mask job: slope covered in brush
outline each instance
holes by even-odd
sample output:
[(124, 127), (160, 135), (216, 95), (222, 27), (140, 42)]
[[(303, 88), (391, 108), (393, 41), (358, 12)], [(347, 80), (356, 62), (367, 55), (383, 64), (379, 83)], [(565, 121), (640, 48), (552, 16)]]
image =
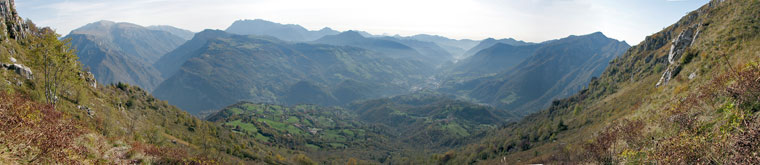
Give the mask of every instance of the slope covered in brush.
[(760, 46), (760, 1), (715, 0), (690, 13), (676, 23), (650, 36), (613, 61), (600, 77), (591, 81), (588, 88), (566, 99), (554, 101), (550, 107), (517, 123), (500, 128), (492, 132), (482, 142), (440, 156), (442, 162), (453, 164), (470, 163), (546, 163), (553, 162), (614, 164), (618, 163), (705, 164), (747, 164), (758, 160), (757, 153), (760, 149), (757, 144), (760, 103), (760, 66), (758, 66)]
[(268, 147), (244, 136), (228, 131), (222, 127), (195, 117), (181, 110), (155, 98), (140, 88), (123, 84), (103, 86), (96, 83), (92, 74), (82, 71), (83, 64), (79, 63), (74, 52), (69, 51), (66, 43), (58, 40), (58, 35), (50, 28), (38, 28), (30, 21), (22, 21), (15, 11), (12, 0), (0, 0), (0, 32), (0, 67), (0, 116), (0, 162), (24, 164), (130, 164), (134, 163), (177, 164), (225, 164), (292, 163), (310, 161), (303, 155), (274, 147)]

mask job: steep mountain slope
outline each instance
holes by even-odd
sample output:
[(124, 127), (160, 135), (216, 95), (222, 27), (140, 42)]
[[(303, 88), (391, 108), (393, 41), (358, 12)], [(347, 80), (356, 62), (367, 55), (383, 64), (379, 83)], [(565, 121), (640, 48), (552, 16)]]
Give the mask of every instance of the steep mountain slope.
[(195, 34), (193, 38), (179, 46), (175, 49), (167, 53), (154, 63), (153, 65), (161, 74), (164, 79), (168, 78), (178, 71), (182, 65), (200, 51), (200, 49), (204, 47), (210, 39), (211, 39), (228, 37), (232, 35), (223, 31), (215, 30), (205, 30)]
[[(485, 140), (467, 147), (460, 151), (453, 151), (440, 157), (442, 162), (451, 164), (474, 163), (487, 164), (502, 163), (513, 164), (518, 163), (627, 164), (752, 164), (758, 160), (758, 122), (760, 106), (760, 53), (760, 24), (760, 1), (726, 0), (715, 0), (688, 14), (676, 23), (648, 37), (642, 42), (611, 62), (599, 78), (592, 80), (588, 88), (566, 99), (553, 102), (551, 107), (528, 117), (522, 121), (491, 132)], [(660, 81), (662, 76), (669, 81)]]
[(151, 90), (162, 81), (159, 73), (150, 65), (166, 53), (172, 50), (184, 42), (186, 40), (167, 32), (148, 29), (138, 25), (127, 23), (118, 23), (107, 21), (94, 22), (74, 30), (63, 39), (70, 39), (72, 46), (78, 53), (79, 60), (94, 73), (96, 78), (105, 84), (120, 82), (128, 83), (137, 85), (149, 90)]
[[(358, 99), (363, 99), (406, 91), (422, 80), (431, 69), (415, 61), (391, 59), (360, 48), (285, 42), (272, 38), (252, 36), (232, 35), (219, 31), (208, 30), (197, 34), (195, 38), (179, 48), (199, 46), (195, 49), (183, 49), (167, 54), (165, 58), (179, 60), (161, 60), (155, 65), (169, 67), (182, 62), (181, 68), (175, 69), (175, 73), (160, 85), (155, 91), (155, 95), (194, 113), (204, 110), (213, 110), (243, 100), (290, 104), (305, 103), (327, 105), (343, 104)], [(357, 88), (361, 91), (375, 91), (372, 93), (356, 94), (344, 90)], [(336, 84), (357, 85), (353, 87), (340, 87)], [(341, 95), (337, 97), (332, 93), (340, 91)], [(345, 96), (361, 96), (357, 98), (349, 98)], [(172, 62), (162, 65), (162, 61)], [(354, 80), (360, 83), (349, 83)]]
[(159, 59), (164, 54), (182, 44), (185, 40), (168, 32), (148, 29), (139, 25), (128, 23), (119, 23), (108, 21), (99, 21), (97, 22), (91, 23), (72, 31), (69, 35), (82, 35), (91, 36), (97, 39), (95, 42), (99, 42), (112, 48), (126, 53), (141, 61), (152, 63)]
[(531, 45), (524, 50), (533, 54), (513, 68), (498, 74), (465, 82), (453, 87), (458, 91), (469, 91), (468, 96), (480, 101), (520, 114), (528, 114), (548, 106), (553, 99), (563, 98), (583, 89), (590, 80), (601, 73), (611, 60), (620, 55), (629, 47), (626, 43), (609, 38), (598, 32), (587, 35), (573, 36), (541, 44), (534, 51)]
[(260, 144), (250, 138), (239, 135), (213, 123), (204, 121), (153, 97), (142, 89), (124, 84), (103, 86), (96, 83), (92, 74), (80, 70), (83, 65), (76, 61), (76, 53), (68, 50), (67, 43), (58, 40), (58, 35), (50, 28), (38, 28), (30, 21), (22, 21), (15, 11), (13, 0), (0, 0), (0, 32), (0, 67), (0, 102), (0, 152), (0, 162), (11, 164), (133, 164), (137, 163), (160, 164), (289, 164), (301, 162), (309, 163), (309, 159), (299, 152)]
[(225, 30), (226, 32), (241, 35), (266, 35), (275, 37), (282, 40), (303, 42), (304, 41), (312, 41), (327, 35), (333, 35), (341, 33), (326, 27), (318, 31), (311, 31), (306, 29), (299, 25), (291, 24), (281, 24), (259, 19), (254, 20), (240, 20), (236, 21)]
[(145, 27), (152, 30), (155, 30), (168, 32), (181, 38), (185, 40), (191, 40), (195, 33), (191, 31), (167, 25), (152, 25), (150, 26)]
[(461, 57), (466, 58), (476, 54), (482, 50), (491, 47), (497, 43), (501, 43), (514, 46), (522, 46), (534, 44), (535, 43), (526, 42), (518, 40), (512, 39), (514, 38), (509, 38), (501, 39), (497, 40), (493, 38), (488, 38), (486, 39), (481, 41), (476, 45), (467, 50)]

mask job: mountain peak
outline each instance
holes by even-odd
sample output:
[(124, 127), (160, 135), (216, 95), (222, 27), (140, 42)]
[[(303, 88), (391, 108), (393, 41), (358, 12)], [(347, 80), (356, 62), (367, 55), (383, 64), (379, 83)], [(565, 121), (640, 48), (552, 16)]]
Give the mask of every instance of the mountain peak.
[(601, 32), (597, 31), (598, 32), (595, 32), (583, 35), (571, 35), (565, 38), (574, 37), (588, 37), (605, 38), (609, 38), (606, 36)]
[(341, 38), (350, 39), (359, 39), (366, 38), (357, 31), (351, 30), (347, 31), (346, 31), (337, 35), (337, 37)]
[(318, 31), (311, 31), (297, 24), (283, 24), (260, 19), (256, 19), (252, 20), (237, 20), (224, 31), (229, 33), (241, 35), (263, 35), (275, 37), (281, 40), (288, 41), (295, 41), (299, 42), (316, 40), (326, 35), (338, 34), (339, 32), (326, 27)]
[(232, 24), (239, 23), (246, 23), (244, 22), (253, 23), (263, 23), (276, 24), (280, 24), (278, 23), (277, 23), (270, 21), (262, 19), (258, 19), (258, 18), (256, 19), (252, 19), (254, 20), (248, 19), (237, 20)]
[(320, 31), (322, 32), (327, 31), (336, 31), (328, 27), (325, 27), (319, 30)]
[(595, 36), (607, 38), (602, 32), (598, 31), (590, 34), (587, 35), (590, 36)]
[(115, 24), (116, 24), (116, 22), (108, 20), (99, 20), (101, 21), (97, 21), (90, 24), (94, 25), (107, 26), (109, 26)]
[(136, 24), (123, 22), (117, 22), (106, 20), (103, 20), (99, 21), (87, 24), (86, 25), (73, 30), (69, 33), (76, 34), (84, 34), (97, 35), (101, 35), (112, 29), (138, 28), (146, 28), (144, 27)]
[(205, 41), (205, 39), (214, 38), (222, 36), (227, 36), (230, 34), (226, 32), (221, 30), (213, 29), (206, 29), (202, 31), (197, 33), (196, 33), (193, 39), (195, 39), (199, 37), (203, 38)]

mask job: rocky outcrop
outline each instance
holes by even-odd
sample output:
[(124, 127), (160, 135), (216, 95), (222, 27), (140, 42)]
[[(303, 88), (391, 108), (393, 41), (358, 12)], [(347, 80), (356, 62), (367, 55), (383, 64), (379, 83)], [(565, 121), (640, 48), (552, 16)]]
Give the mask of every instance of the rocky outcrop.
[(0, 40), (4, 40), (6, 37), (15, 39), (19, 39), (26, 38), (26, 36), (29, 32), (29, 25), (24, 22), (22, 18), (18, 16), (15, 10), (14, 5), (14, 0), (0, 0), (0, 27), (6, 27), (0, 29), (2, 36)]
[(80, 79), (82, 79), (86, 81), (91, 87), (96, 88), (97, 88), (97, 82), (95, 78), (94, 74), (88, 71), (84, 72), (79, 72)]
[(77, 105), (77, 108), (81, 110), (86, 112), (87, 113), (89, 117), (91, 117), (95, 115), (95, 112), (90, 108), (86, 106), (81, 105)]
[(686, 49), (692, 45), (694, 40), (697, 38), (699, 31), (699, 24), (695, 24), (686, 28), (673, 40), (668, 56), (668, 63), (669, 63), (667, 68), (656, 85), (659, 86), (667, 83), (673, 77), (677, 74), (680, 69), (680, 62), (676, 59), (680, 59), (683, 54), (686, 50)]
[[(682, 63), (678, 61), (689, 47), (696, 41), (699, 36), (700, 31), (703, 27), (703, 25), (707, 26), (707, 24), (703, 24), (698, 18), (709, 14), (709, 10), (716, 7), (721, 4), (725, 0), (713, 0), (708, 3), (706, 7), (701, 8), (696, 11), (691, 13), (679, 22), (673, 25), (676, 28), (684, 27), (683, 29), (671, 43), (671, 48), (668, 55), (668, 66), (655, 86), (660, 86), (668, 83), (670, 79), (677, 75), (680, 71)], [(697, 76), (693, 74), (688, 76), (690, 80)], [(667, 35), (676, 30), (664, 32)]]
[(10, 60), (13, 63), (9, 64), (0, 63), (0, 66), (5, 69), (13, 71), (20, 75), (26, 79), (33, 79), (33, 73), (30, 68), (25, 66), (21, 64), (16, 63), (17, 61), (16, 59), (11, 57)]

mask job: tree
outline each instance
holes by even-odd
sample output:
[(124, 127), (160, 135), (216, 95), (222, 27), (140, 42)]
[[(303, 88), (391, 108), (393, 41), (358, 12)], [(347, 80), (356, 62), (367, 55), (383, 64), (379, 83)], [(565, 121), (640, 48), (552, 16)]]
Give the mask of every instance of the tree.
[(78, 80), (76, 73), (78, 73), (80, 68), (79, 63), (77, 63), (77, 57), (74, 53), (75, 51), (70, 48), (69, 39), (62, 41), (57, 40), (60, 36), (50, 29), (47, 29), (42, 32), (40, 36), (36, 37), (37, 42), (33, 45), (32, 53), (35, 57), (34, 63), (41, 68), (42, 80), (37, 81), (42, 81), (45, 98), (46, 103), (55, 105), (58, 99), (58, 92), (63, 89), (72, 87), (66, 83)]

